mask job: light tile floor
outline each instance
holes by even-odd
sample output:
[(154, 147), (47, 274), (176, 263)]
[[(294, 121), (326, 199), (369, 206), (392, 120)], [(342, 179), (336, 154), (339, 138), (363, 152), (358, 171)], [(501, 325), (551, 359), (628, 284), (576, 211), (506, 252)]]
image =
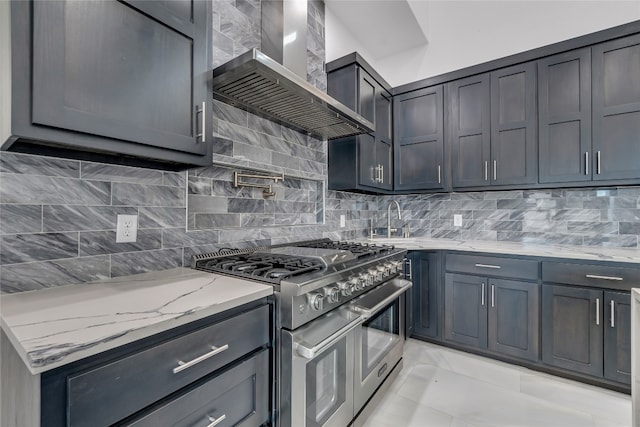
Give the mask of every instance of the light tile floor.
[(381, 402), (365, 423), (365, 427), (581, 427), (631, 427), (631, 396), (584, 384), (416, 340), (410, 339), (405, 344), (404, 368)]

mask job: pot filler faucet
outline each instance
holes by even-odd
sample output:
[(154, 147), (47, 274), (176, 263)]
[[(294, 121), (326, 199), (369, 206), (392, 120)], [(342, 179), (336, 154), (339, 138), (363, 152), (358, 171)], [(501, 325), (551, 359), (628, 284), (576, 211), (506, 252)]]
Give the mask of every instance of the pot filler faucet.
[[(387, 216), (387, 238), (391, 238), (391, 234), (392, 230), (391, 225), (391, 208), (394, 203), (397, 208), (398, 218), (398, 220), (401, 220), (401, 212), (400, 207), (397, 201), (392, 199), (389, 203), (388, 207)], [(394, 232), (397, 229), (393, 229)]]

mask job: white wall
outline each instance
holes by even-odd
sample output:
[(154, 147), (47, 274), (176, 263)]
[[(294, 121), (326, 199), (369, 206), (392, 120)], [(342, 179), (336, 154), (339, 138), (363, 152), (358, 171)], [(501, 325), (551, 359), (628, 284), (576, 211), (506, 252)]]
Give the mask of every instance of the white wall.
[(325, 7), (325, 37), (326, 63), (355, 51), (361, 54), (365, 60), (371, 64), (375, 69), (377, 65), (372, 62), (373, 56), (356, 37), (334, 14), (330, 7)]
[[(393, 87), (557, 42), (636, 20), (640, 20), (640, 0), (603, 0), (595, 1), (573, 0), (531, 0), (513, 1), (453, 0), (445, 1), (407, 0), (428, 39), (428, 46), (408, 50), (369, 62)], [(339, 29), (341, 23), (327, 13), (327, 58), (334, 57), (335, 49), (357, 50), (358, 40), (347, 40), (348, 31)], [(367, 61), (374, 56), (361, 52)], [(335, 40), (332, 31), (338, 32), (339, 42)]]

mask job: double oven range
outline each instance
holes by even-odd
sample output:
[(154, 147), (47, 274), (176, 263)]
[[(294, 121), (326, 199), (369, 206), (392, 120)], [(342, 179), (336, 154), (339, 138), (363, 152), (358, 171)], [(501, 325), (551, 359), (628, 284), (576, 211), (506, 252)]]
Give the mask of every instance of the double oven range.
[(322, 239), (268, 247), (225, 251), (194, 256), (191, 266), (200, 270), (243, 277), (274, 285), (276, 312), (276, 375), (275, 424), (280, 427), (344, 427), (350, 424), (359, 424), (373, 405), (367, 405), (378, 389), (384, 388), (401, 369), (405, 330), (405, 293), (412, 285), (402, 277), (406, 251), (391, 246), (341, 242)]

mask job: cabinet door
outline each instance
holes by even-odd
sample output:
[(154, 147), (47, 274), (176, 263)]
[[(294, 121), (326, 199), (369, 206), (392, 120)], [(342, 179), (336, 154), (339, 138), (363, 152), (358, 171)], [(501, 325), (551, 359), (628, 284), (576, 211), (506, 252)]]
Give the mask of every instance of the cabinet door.
[(451, 166), (452, 184), (454, 188), (459, 187), (485, 186), (490, 184), (489, 177), (491, 119), (490, 110), (490, 82), (488, 73), (449, 83), (447, 93), (448, 113), (448, 143), (451, 148)]
[(403, 190), (437, 189), (444, 188), (445, 183), (444, 158), (443, 86), (436, 86), (401, 95), (394, 100), (394, 115), (396, 124), (394, 141), (395, 169), (395, 189)]
[(36, 124), (190, 153), (205, 154), (207, 150), (203, 128), (206, 122), (201, 109), (208, 101), (206, 87), (206, 26), (206, 2), (116, 2), (43, 1), (34, 3), (32, 122)]
[(507, 184), (531, 184), (537, 182), (537, 148), (536, 129), (537, 125), (535, 63), (528, 63), (491, 72), (491, 161), (489, 166), (491, 183), (500, 185)]
[(359, 79), (358, 94), (359, 108), (357, 112), (362, 116), (376, 125), (376, 95), (378, 88), (377, 82), (364, 71), (359, 68)]
[(479, 276), (471, 276), (447, 273), (445, 280), (445, 309), (444, 340), (480, 348), (487, 348), (487, 305), (486, 292), (487, 278)]
[(558, 367), (594, 376), (603, 377), (603, 295), (602, 291), (572, 286), (560, 286), (544, 284), (542, 290), (542, 359), (544, 363)]
[(640, 177), (640, 35), (632, 36), (597, 45), (592, 48), (593, 68), (593, 144), (595, 168), (594, 180), (625, 179), (635, 179)]
[(593, 154), (591, 150), (591, 52), (589, 47), (542, 59), (538, 63), (539, 167), (539, 179), (541, 183), (571, 182), (591, 180), (592, 169), (591, 164)]
[(377, 149), (374, 136), (370, 134), (364, 134), (357, 137), (358, 157), (358, 164), (357, 166), (360, 185), (378, 188), (380, 177), (377, 167), (376, 158), (376, 149)]
[(509, 280), (491, 279), (489, 283), (488, 340), (488, 348), (493, 351), (521, 358), (537, 361), (539, 356), (539, 284)]
[(604, 319), (604, 374), (605, 378), (627, 384), (631, 384), (631, 299), (630, 294), (604, 291), (604, 310), (605, 314)]
[(382, 181), (378, 186), (383, 189), (393, 190), (393, 166), (392, 143), (392, 97), (382, 87), (378, 86), (377, 88), (375, 110), (376, 119), (375, 123), (376, 155), (376, 164), (382, 167), (381, 171)]
[(420, 337), (437, 338), (439, 334), (438, 331), (438, 299), (439, 279), (439, 257), (437, 253), (416, 252), (412, 258), (412, 277), (413, 285), (412, 289), (413, 303), (413, 334)]

